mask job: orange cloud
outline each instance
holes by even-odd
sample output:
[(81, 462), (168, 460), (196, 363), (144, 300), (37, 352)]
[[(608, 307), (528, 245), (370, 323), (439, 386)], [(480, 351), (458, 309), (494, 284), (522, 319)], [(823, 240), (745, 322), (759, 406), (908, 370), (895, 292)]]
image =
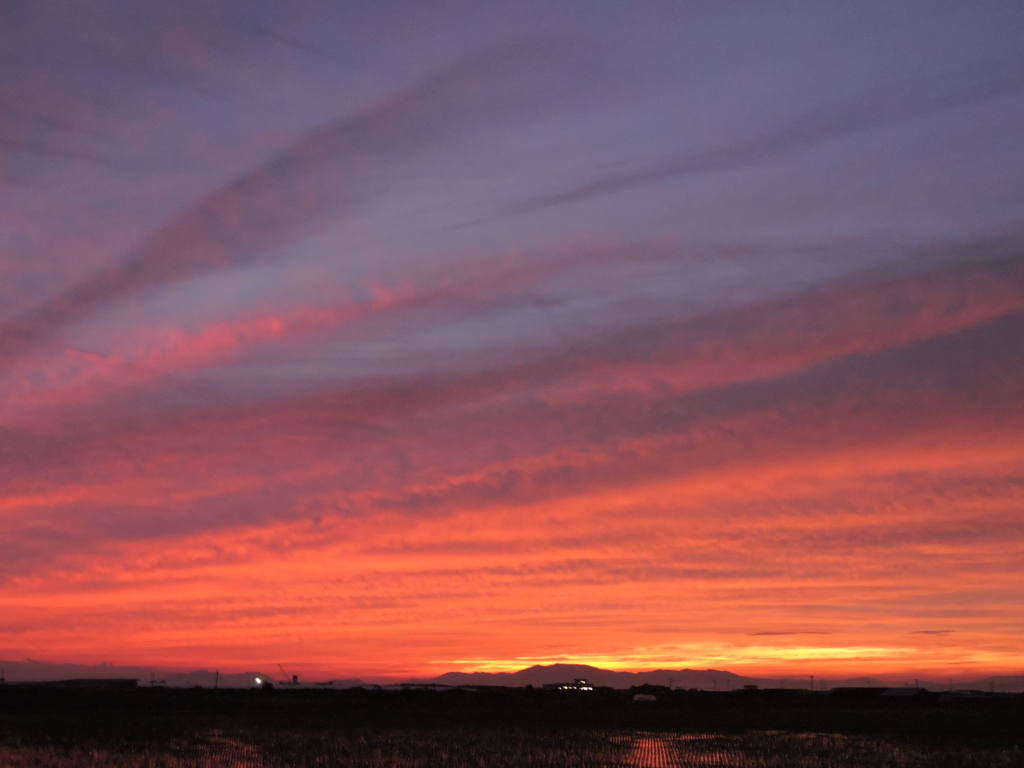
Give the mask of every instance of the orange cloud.
[[(1018, 348), (1024, 326), (1007, 298), (993, 321), (978, 299), (930, 338), (905, 340), (898, 334), (819, 361), (783, 365), (776, 376), (735, 377), (722, 386), (626, 389), (591, 386), (571, 398), (552, 398), (535, 384), (560, 380), (550, 365), (543, 378), (517, 370), (383, 379), (287, 398), (135, 412), (101, 400), (102, 409), (7, 435), (5, 458), (17, 472), (1, 482), (0, 524), (8, 559), (0, 589), (6, 617), (0, 645), (16, 654), (44, 646), (53, 657), (128, 662), (251, 667), (276, 659), (352, 674), (425, 674), (448, 667), (504, 669), (529, 660), (573, 659), (634, 668), (680, 664), (725, 666), (754, 674), (858, 674), (917, 670), (966, 675), (1019, 669), (1019, 629), (1006, 620), (1019, 604), (1023, 434)], [(316, 314), (242, 333), (242, 346), (320, 322)], [(208, 348), (216, 357), (239, 337), (212, 333)], [(770, 346), (770, 338), (753, 334), (747, 355)], [(116, 626), (121, 654), (109, 659), (110, 628)], [(569, 379), (582, 370), (600, 384), (598, 368), (568, 366)], [(838, 320), (833, 338), (850, 331)]]

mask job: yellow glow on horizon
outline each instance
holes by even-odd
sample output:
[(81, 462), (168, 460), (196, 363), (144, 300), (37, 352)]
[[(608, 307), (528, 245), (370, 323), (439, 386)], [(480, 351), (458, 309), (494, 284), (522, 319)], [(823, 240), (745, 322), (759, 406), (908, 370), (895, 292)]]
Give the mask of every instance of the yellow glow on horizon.
[(514, 672), (533, 665), (581, 664), (613, 671), (650, 671), (656, 669), (703, 669), (716, 666), (742, 667), (745, 675), (774, 673), (799, 674), (806, 672), (804, 662), (813, 662), (817, 668), (829, 674), (831, 665), (841, 668), (844, 673), (854, 673), (860, 670), (860, 662), (864, 663), (863, 670), (884, 673), (891, 664), (900, 668), (941, 669), (1017, 669), (1024, 661), (1024, 654), (951, 648), (929, 651), (911, 647), (883, 647), (861, 646), (836, 647), (794, 646), (733, 646), (717, 644), (679, 646), (674, 653), (664, 649), (638, 649), (634, 652), (615, 654), (559, 654), (543, 656), (521, 656), (508, 659), (458, 659), (433, 662), (438, 666), (447, 666), (463, 672)]

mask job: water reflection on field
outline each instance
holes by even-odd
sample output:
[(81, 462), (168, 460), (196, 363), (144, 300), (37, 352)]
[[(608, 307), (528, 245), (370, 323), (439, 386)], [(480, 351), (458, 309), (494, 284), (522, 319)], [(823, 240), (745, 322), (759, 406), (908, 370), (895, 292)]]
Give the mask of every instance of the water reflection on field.
[(293, 768), (317, 766), (327, 768), (719, 768), (1018, 768), (1024, 765), (1024, 751), (1018, 746), (977, 743), (934, 742), (834, 734), (751, 731), (742, 734), (599, 731), (589, 729), (548, 731), (513, 729), (370, 729), (282, 733), (204, 731), (189, 739), (155, 748), (126, 743), (123, 749), (27, 744), (0, 744), (0, 767), (9, 768)]
[(674, 734), (656, 733), (637, 733), (632, 738), (632, 750), (626, 762), (632, 768), (802, 768), (946, 768), (1005, 766), (1024, 766), (1024, 752), (1018, 747), (998, 747), (990, 745), (962, 745), (888, 740), (875, 737), (811, 733), (791, 733), (775, 731), (754, 731), (736, 735), (705, 733)]

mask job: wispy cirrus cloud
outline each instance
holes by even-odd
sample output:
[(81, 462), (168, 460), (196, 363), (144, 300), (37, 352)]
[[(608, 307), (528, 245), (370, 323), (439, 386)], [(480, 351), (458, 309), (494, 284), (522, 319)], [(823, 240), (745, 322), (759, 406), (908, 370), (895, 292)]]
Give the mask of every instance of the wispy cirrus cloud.
[(395, 178), (394, 167), (485, 123), (493, 126), (527, 119), (538, 109), (554, 109), (573, 79), (554, 74), (537, 87), (540, 73), (564, 71), (559, 50), (569, 43), (529, 43), (464, 59), (365, 113), (319, 128), (275, 154), (264, 163), (199, 199), (150, 235), (128, 256), (71, 286), (55, 296), (0, 325), (0, 357), (16, 359), (50, 336), (111, 302), (174, 282), (252, 264), (316, 226), (343, 216)]
[(1024, 57), (1010, 56), (1006, 58), (979, 62), (967, 68), (886, 86), (857, 96), (855, 105), (840, 102), (835, 108), (801, 116), (789, 123), (760, 130), (752, 137), (722, 146), (680, 152), (656, 158), (620, 163), (620, 167), (561, 191), (546, 194), (514, 204), (503, 215), (512, 216), (623, 192), (673, 179), (747, 168), (778, 162), (828, 141), (906, 121), (925, 118), (944, 111), (967, 107), (975, 103), (1021, 92), (1024, 79)]

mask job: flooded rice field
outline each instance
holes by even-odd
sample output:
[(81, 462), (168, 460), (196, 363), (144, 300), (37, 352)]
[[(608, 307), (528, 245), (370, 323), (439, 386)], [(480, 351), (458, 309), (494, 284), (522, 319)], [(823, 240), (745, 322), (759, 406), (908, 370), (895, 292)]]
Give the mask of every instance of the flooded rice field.
[(632, 750), (625, 763), (632, 768), (884, 768), (944, 768), (984, 766), (1024, 766), (1024, 753), (1017, 747), (918, 743), (863, 736), (832, 734), (810, 734), (761, 731), (738, 735), (638, 733), (633, 735)]
[(951, 741), (944, 743), (854, 735), (753, 731), (737, 734), (567, 730), (552, 732), (516, 729), (415, 730), (361, 730), (345, 732), (256, 732), (227, 734), (215, 729), (155, 749), (126, 743), (123, 748), (28, 744), (0, 744), (0, 766), (7, 768), (297, 768), (317, 766), (327, 768), (729, 768), (1017, 768), (1024, 766), (1024, 750), (1016, 746)]

